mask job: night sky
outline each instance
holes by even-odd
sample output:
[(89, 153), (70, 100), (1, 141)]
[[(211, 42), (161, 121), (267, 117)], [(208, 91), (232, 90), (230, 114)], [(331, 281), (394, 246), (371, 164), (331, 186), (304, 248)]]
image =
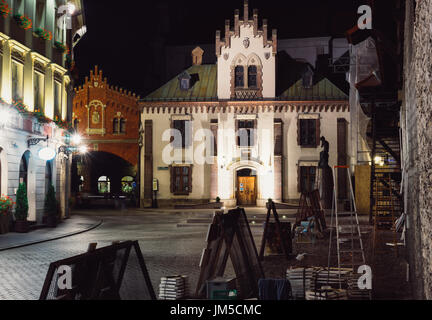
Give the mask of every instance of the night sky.
[[(166, 59), (163, 48), (172, 45), (203, 44), (214, 43), (216, 29), (223, 30), (225, 18), (233, 21), (234, 9), (240, 9), (240, 19), (243, 14), (243, 0), (220, 0), (216, 1), (200, 0), (181, 0), (139, 1), (85, 0), (86, 21), (88, 32), (75, 49), (75, 55), (80, 75), (79, 84), (96, 64), (102, 69), (110, 84), (130, 90), (144, 96), (164, 83), (155, 66)], [(278, 28), (278, 39), (325, 36), (336, 36), (343, 37), (345, 32), (356, 24), (358, 18), (357, 8), (366, 1), (348, 0), (303, 0), (297, 1), (249, 0), (250, 17), (254, 8), (258, 8), (260, 25), (263, 18), (268, 18), (269, 29)]]

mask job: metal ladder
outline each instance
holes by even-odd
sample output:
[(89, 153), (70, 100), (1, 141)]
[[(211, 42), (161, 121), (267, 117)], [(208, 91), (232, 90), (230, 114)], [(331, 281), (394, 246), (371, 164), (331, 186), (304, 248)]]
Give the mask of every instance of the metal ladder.
[[(338, 266), (337, 266), (339, 277), (339, 285), (341, 289), (341, 273), (342, 269), (352, 269), (353, 273), (358, 272), (355, 268), (365, 264), (366, 263), (363, 244), (360, 227), (350, 173), (348, 166), (335, 166), (332, 171), (334, 183), (332, 207), (330, 236), (328, 260), (328, 267), (330, 271), (333, 235), (333, 221), (335, 221), (337, 258)], [(337, 169), (346, 169), (349, 181), (350, 193), (350, 212), (338, 212), (338, 196), (337, 192), (338, 188), (337, 183)], [(340, 224), (340, 214), (350, 217), (349, 218), (346, 224)]]

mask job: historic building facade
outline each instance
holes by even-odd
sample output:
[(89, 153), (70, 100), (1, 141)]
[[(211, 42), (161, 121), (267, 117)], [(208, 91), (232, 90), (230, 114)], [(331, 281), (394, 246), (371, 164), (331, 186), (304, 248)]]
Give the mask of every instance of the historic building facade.
[[(300, 71), (279, 69), (277, 64), (278, 48), (277, 33), (274, 29), (269, 37), (267, 20), (259, 24), (257, 9), (250, 18), (248, 4), (246, 0), (242, 19), (236, 9), (233, 26), (228, 19), (225, 24), (225, 35), (222, 39), (220, 31), (216, 32), (216, 47), (217, 65), (202, 65), (202, 51), (198, 48), (192, 52), (192, 66), (141, 101), (143, 130), (143, 145), (141, 151), (141, 206), (149, 206), (153, 198), (157, 197), (159, 205), (188, 202), (199, 203), (214, 201), (218, 196), (227, 206), (242, 205), (254, 205), (263, 206), (269, 198), (279, 201), (298, 198), (300, 192), (313, 188), (319, 160), (321, 135), (330, 142), (330, 164), (347, 164), (349, 107), (348, 96), (325, 77), (314, 73), (314, 67), (304, 62)], [(277, 78), (285, 77), (292, 80), (277, 83)], [(296, 71), (299, 77), (293, 77)]]
[(94, 71), (90, 72), (90, 78), (86, 78), (84, 84), (75, 90), (76, 94), (73, 105), (73, 126), (83, 139), (83, 143), (89, 147), (89, 154), (76, 158), (78, 181), (81, 180), (80, 186), (74, 185), (74, 190), (89, 193), (120, 193), (129, 188), (136, 179), (139, 149), (139, 140), (140, 114), (138, 104), (139, 97), (123, 89), (109, 85), (101, 70), (96, 66)]
[[(71, 118), (73, 87), (69, 69), (73, 61), (73, 56), (70, 52), (76, 44), (76, 40), (85, 33), (85, 28), (82, 1), (47, 1), (25, 0), (9, 0), (0, 2), (0, 136), (0, 193), (15, 198), (19, 183), (26, 183), (29, 206), (28, 220), (32, 222), (42, 222), (45, 195), (50, 184), (54, 185), (61, 208), (62, 217), (68, 216), (70, 168), (71, 156), (65, 151), (68, 144), (67, 131)], [(70, 9), (69, 18), (57, 14)], [(45, 154), (40, 153), (45, 148)], [(74, 10), (69, 7), (72, 3)]]

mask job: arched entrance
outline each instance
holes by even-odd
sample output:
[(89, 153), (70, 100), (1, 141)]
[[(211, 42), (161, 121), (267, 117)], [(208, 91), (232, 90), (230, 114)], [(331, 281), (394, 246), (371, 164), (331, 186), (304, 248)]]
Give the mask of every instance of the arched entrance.
[(237, 193), (236, 191), (237, 204), (242, 206), (247, 205), (257, 205), (257, 173), (254, 169), (248, 168), (244, 168), (236, 171), (236, 187)]

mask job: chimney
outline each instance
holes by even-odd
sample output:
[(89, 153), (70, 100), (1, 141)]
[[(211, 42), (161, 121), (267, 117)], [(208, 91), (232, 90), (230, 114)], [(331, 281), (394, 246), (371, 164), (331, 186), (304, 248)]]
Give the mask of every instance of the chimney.
[(253, 11), (253, 28), (254, 36), (256, 36), (258, 32), (258, 11), (259, 10), (255, 9)]
[(235, 10), (234, 19), (234, 28), (235, 36), (239, 36), (240, 32), (239, 23), (239, 10), (237, 9)]
[(267, 19), (263, 19), (263, 40), (264, 46), (266, 46), (268, 41), (268, 26)]
[(192, 52), (192, 64), (195, 65), (202, 65), (202, 60), (204, 51), (198, 46)]
[(248, 0), (245, 0), (244, 3), (244, 22), (245, 24), (248, 23), (249, 17), (249, 11)]

